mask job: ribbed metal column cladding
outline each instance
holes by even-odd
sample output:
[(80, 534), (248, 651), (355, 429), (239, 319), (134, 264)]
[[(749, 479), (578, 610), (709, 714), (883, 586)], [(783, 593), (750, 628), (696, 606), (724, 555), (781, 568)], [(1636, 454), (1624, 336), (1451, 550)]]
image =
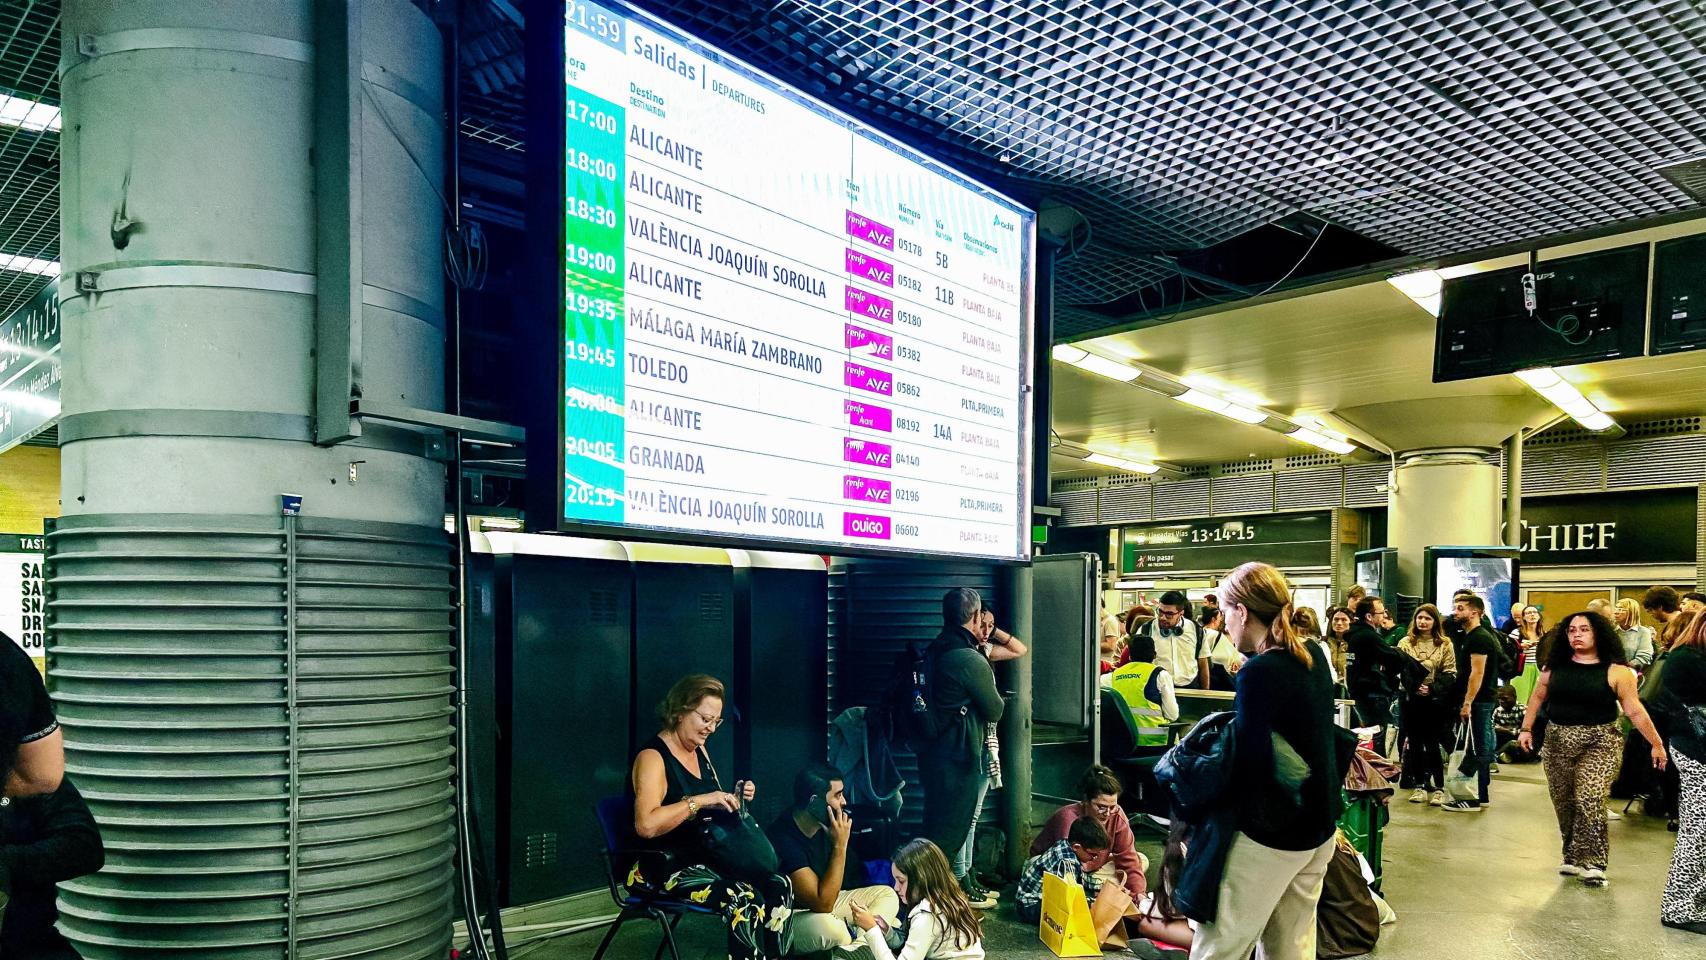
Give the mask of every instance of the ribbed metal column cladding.
[(84, 515), (55, 521), (48, 535), (49, 649), (54, 701), (65, 731), (67, 766), (102, 826), (108, 861), (101, 873), (61, 884), (62, 927), (89, 960), (293, 958), (407, 960), (448, 956), (452, 893), (451, 571), (446, 536), (429, 527), (303, 517)]
[[(997, 568), (992, 564), (946, 561), (919, 562), (878, 559), (837, 560), (832, 566), (831, 581), (841, 576), (840, 607), (831, 613), (834, 646), (831, 684), (837, 712), (849, 707), (876, 704), (886, 690), (906, 645), (912, 640), (933, 638), (942, 630), (942, 596), (950, 589), (965, 586), (976, 590), (996, 609), (999, 623), (1010, 626), (1013, 622), (996, 591)], [(908, 782), (901, 816), (902, 836), (914, 836), (922, 822), (923, 789), (915, 758), (909, 751), (896, 755), (901, 774)]]

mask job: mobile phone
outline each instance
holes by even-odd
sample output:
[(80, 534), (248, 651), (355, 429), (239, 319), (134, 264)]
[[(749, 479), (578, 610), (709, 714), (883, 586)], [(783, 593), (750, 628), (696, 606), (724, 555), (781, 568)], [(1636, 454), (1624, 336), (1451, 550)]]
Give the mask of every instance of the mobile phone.
[(826, 826), (830, 825), (830, 815), (826, 798), (820, 795), (813, 798), (808, 805), (808, 813), (818, 822)]

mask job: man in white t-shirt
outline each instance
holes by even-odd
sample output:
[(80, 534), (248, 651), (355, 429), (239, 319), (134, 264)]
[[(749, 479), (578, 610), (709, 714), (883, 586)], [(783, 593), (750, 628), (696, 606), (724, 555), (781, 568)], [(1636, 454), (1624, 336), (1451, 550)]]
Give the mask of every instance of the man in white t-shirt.
[[(1156, 651), (1154, 662), (1168, 670), (1178, 687), (1207, 688), (1209, 675), (1209, 657), (1200, 628), (1191, 618), (1188, 600), (1182, 592), (1174, 590), (1163, 593), (1157, 606), (1155, 619), (1139, 628), (1137, 633), (1154, 638)], [(1130, 662), (1130, 650), (1122, 658), (1121, 663)]]

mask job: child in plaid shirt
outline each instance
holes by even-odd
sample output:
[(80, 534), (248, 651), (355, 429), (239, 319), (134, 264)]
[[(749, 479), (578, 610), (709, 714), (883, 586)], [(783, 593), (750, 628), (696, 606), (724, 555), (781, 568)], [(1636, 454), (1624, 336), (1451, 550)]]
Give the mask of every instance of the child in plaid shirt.
[(1101, 882), (1093, 873), (1109, 859), (1112, 842), (1106, 830), (1091, 817), (1082, 817), (1073, 822), (1067, 838), (1059, 841), (1039, 855), (1027, 860), (1022, 870), (1017, 890), (1017, 911), (1020, 918), (1028, 923), (1037, 923), (1040, 917), (1044, 873), (1049, 873), (1082, 886), (1088, 899), (1093, 900), (1099, 893)]
[(1510, 762), (1524, 762), (1532, 758), (1522, 754), (1520, 747), (1513, 747), (1510, 756), (1505, 756), (1507, 746), (1515, 741), (1522, 728), (1526, 713), (1525, 706), (1518, 701), (1515, 688), (1508, 685), (1499, 688), (1497, 692), (1497, 703), (1493, 715), (1496, 740), (1495, 756), (1505, 759)]

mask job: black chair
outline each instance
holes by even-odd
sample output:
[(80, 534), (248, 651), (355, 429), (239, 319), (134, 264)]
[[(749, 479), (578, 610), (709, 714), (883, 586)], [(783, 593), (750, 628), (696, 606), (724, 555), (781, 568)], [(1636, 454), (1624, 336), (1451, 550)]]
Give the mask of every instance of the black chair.
[[(1154, 777), (1154, 767), (1168, 747), (1138, 745), (1139, 730), (1127, 701), (1114, 689), (1102, 689), (1100, 698), (1101, 763), (1116, 772), (1125, 787), (1122, 802), (1135, 823), (1148, 821), (1147, 817), (1134, 815), (1149, 814), (1162, 817), (1168, 817), (1170, 804)], [(1179, 725), (1169, 723), (1169, 746), (1178, 739)]]
[(601, 960), (625, 922), (635, 918), (648, 918), (657, 922), (663, 936), (653, 960), (661, 958), (666, 947), (674, 960), (682, 960), (674, 936), (675, 928), (683, 917), (693, 914), (715, 915), (715, 910), (692, 903), (633, 894), (626, 888), (624, 873), (630, 864), (640, 862), (660, 877), (667, 877), (674, 870), (674, 857), (669, 852), (632, 846), (626, 840), (631, 837), (632, 802), (626, 796), (604, 798), (597, 804), (596, 813), (605, 838), (606, 848), (603, 854), (611, 896), (619, 910), (619, 915), (593, 956), (593, 960)]

